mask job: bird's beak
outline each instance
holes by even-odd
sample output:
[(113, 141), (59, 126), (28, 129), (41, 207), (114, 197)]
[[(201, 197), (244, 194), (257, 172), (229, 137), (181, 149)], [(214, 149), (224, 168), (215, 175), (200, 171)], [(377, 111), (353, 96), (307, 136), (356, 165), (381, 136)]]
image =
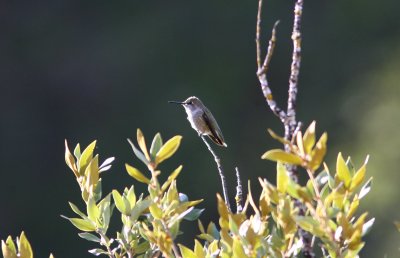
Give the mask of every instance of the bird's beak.
[(185, 102), (173, 101), (168, 101), (168, 103), (181, 104), (182, 105), (187, 104)]

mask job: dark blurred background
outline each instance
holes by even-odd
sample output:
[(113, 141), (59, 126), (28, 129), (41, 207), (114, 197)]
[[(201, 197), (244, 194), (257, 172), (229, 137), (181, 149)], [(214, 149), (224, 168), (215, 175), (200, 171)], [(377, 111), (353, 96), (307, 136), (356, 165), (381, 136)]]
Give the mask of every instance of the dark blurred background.
[[(185, 165), (178, 182), (178, 188), (192, 199), (206, 198), (200, 206), (206, 209), (201, 218), (205, 224), (216, 218), (216, 192), (222, 192), (213, 158), (187, 122), (183, 108), (168, 104), (167, 100), (181, 100), (195, 94), (213, 111), (230, 148), (215, 148), (222, 160), (229, 181), (230, 195), (234, 195), (234, 167), (238, 165), (244, 182), (251, 178), (254, 192), (259, 191), (257, 177), (265, 177), (274, 182), (274, 164), (259, 158), (268, 149), (279, 147), (267, 134), (267, 127), (282, 134), (282, 127), (265, 104), (256, 76), (255, 35), (257, 1), (220, 0), (193, 1), (86, 1), (44, 0), (40, 1), (0, 1), (0, 162), (1, 166), (0, 195), (0, 239), (26, 231), (37, 257), (47, 257), (52, 251), (57, 258), (92, 257), (86, 250), (97, 246), (79, 238), (77, 230), (58, 215), (74, 216), (67, 203), (71, 201), (83, 208), (78, 186), (72, 173), (64, 163), (64, 138), (73, 146), (78, 142), (85, 146), (95, 139), (99, 140), (97, 151), (103, 160), (111, 155), (116, 157), (113, 168), (103, 176), (103, 193), (135, 184), (137, 193), (146, 189), (126, 174), (124, 167), (126, 162), (145, 170), (133, 154), (125, 138), (134, 138), (138, 127), (142, 129), (149, 145), (155, 133), (160, 132), (165, 140), (177, 134), (183, 135), (183, 141), (176, 155), (161, 166), (165, 176), (180, 164)], [(327, 162), (333, 171), (337, 152), (352, 156), (357, 167), (362, 164), (367, 154), (371, 155), (367, 173), (375, 178), (373, 188), (361, 208), (377, 219), (360, 256), (367, 257), (399, 257), (400, 237), (392, 222), (400, 218), (399, 199), (400, 171), (399, 167), (400, 91), (398, 85), (400, 78), (400, 1), (323, 0), (306, 2), (303, 19), (303, 54), (298, 99), (298, 118), (307, 125), (316, 119), (318, 134), (328, 130), (329, 136)], [(293, 1), (266, 0), (264, 5), (263, 40), (268, 40), (273, 23), (279, 19), (278, 40), (269, 75), (269, 79), (277, 100), (281, 106), (285, 105), (292, 49), (291, 36)], [(197, 224), (184, 223), (183, 230), (188, 232), (179, 239), (190, 246), (190, 240), (197, 232)], [(118, 230), (118, 214), (112, 227)]]

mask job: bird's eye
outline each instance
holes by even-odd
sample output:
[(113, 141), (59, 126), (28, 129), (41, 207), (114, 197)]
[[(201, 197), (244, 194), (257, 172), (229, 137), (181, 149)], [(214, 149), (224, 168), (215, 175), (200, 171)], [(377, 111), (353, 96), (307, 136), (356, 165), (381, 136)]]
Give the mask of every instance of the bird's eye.
[(193, 103), (194, 102), (190, 101), (186, 104), (192, 105)]

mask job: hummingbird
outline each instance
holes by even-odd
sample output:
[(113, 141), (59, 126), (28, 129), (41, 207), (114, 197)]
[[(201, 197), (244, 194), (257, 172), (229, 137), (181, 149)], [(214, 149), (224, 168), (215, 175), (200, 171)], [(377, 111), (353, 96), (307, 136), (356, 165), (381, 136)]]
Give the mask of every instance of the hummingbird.
[(220, 146), (227, 147), (223, 136), (221, 130), (218, 125), (217, 122), (212, 114), (199, 98), (193, 96), (188, 98), (184, 102), (174, 101), (167, 101), (170, 103), (180, 104), (184, 107), (187, 114), (187, 118), (189, 121), (193, 129), (196, 130), (199, 136), (206, 135), (215, 143)]

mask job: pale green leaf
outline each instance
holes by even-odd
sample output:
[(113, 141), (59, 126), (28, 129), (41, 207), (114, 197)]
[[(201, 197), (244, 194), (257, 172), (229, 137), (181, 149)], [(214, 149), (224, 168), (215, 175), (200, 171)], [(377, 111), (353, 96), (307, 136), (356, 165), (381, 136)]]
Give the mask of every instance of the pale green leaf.
[(137, 169), (133, 167), (128, 164), (125, 164), (126, 169), (129, 175), (134, 178), (138, 181), (143, 183), (148, 184), (150, 183), (150, 179), (149, 179), (145, 176)]
[(150, 149), (150, 154), (152, 158), (153, 162), (155, 160), (157, 152), (159, 151), (163, 144), (162, 139), (160, 133), (157, 133), (153, 139)]
[(263, 159), (267, 159), (273, 161), (291, 164), (296, 165), (300, 165), (304, 162), (303, 161), (301, 158), (294, 154), (283, 151), (285, 150), (277, 149), (273, 149), (264, 153), (261, 158)]
[(166, 142), (160, 149), (157, 153), (156, 156), (156, 163), (159, 164), (170, 157), (175, 153), (179, 146), (182, 138), (182, 136), (178, 135), (179, 136), (175, 136)]
[(74, 149), (74, 155), (77, 160), (79, 160), (81, 156), (80, 144), (78, 143)]
[(149, 164), (149, 160), (146, 159), (145, 155), (136, 148), (132, 141), (129, 138), (127, 139), (136, 157), (141, 160), (144, 164), (148, 165)]
[(80, 237), (89, 241), (100, 243), (101, 239), (98, 237), (92, 234), (87, 232), (82, 232), (84, 233), (78, 233), (78, 234)]

